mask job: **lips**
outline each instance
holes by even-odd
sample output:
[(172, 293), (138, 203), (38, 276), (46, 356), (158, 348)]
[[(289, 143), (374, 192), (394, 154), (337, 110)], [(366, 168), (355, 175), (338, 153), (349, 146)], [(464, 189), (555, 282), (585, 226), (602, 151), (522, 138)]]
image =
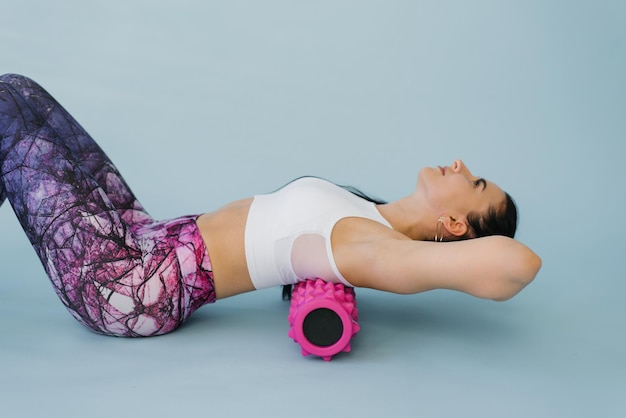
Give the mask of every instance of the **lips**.
[(438, 166), (439, 169), (443, 176), (444, 175), (445, 177), (446, 168), (444, 167)]

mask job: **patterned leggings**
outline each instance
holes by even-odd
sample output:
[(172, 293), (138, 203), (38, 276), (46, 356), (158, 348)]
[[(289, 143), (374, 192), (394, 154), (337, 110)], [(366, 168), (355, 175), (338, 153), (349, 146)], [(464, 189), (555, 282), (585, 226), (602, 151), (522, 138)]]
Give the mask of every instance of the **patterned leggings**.
[(154, 221), (140, 204), (108, 157), (75, 120), (41, 87), (26, 77), (8, 74), (0, 77), (0, 205), (8, 199), (63, 304), (80, 323), (101, 334), (129, 337), (159, 335), (174, 330), (202, 305), (216, 301), (210, 261), (204, 243), (196, 225), (196, 216), (188, 216), (166, 221)]

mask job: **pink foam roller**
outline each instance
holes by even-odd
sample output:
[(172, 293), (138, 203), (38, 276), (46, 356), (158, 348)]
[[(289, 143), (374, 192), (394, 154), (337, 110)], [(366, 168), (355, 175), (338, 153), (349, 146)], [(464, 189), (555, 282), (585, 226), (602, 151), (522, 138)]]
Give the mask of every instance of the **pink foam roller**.
[(330, 283), (317, 279), (294, 284), (288, 320), (291, 326), (287, 335), (300, 345), (304, 356), (315, 355), (322, 357), (326, 361), (331, 360), (332, 356), (341, 352), (347, 352), (351, 350), (350, 340), (359, 331), (358, 318), (354, 289), (340, 284)]

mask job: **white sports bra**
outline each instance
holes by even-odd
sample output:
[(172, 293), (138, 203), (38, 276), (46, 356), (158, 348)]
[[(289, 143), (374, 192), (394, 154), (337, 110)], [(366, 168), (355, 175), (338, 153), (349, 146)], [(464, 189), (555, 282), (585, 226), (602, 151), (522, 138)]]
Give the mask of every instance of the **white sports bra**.
[(303, 280), (320, 278), (330, 282), (341, 283), (351, 286), (338, 270), (332, 252), (330, 239), (335, 224), (340, 220), (347, 217), (359, 217), (374, 220), (386, 226), (391, 227), (379, 212), (374, 203), (367, 201), (328, 181), (313, 177), (305, 177), (296, 180), (275, 192), (254, 197), (248, 216), (245, 232), (245, 251), (248, 269), (255, 289), (260, 289), (285, 284), (293, 284)]

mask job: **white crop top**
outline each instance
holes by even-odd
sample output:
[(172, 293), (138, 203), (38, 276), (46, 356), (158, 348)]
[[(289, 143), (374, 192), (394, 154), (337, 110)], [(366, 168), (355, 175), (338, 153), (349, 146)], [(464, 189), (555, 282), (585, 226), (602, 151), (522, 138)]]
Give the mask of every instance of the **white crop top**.
[(245, 251), (248, 269), (255, 289), (260, 289), (285, 284), (293, 284), (303, 280), (320, 278), (326, 281), (350, 285), (338, 270), (333, 257), (331, 245), (331, 234), (336, 222), (347, 217), (359, 217), (374, 220), (386, 226), (391, 227), (379, 212), (375, 205), (328, 181), (312, 177), (304, 177), (296, 180), (273, 193), (255, 196), (249, 211), (245, 232)]

